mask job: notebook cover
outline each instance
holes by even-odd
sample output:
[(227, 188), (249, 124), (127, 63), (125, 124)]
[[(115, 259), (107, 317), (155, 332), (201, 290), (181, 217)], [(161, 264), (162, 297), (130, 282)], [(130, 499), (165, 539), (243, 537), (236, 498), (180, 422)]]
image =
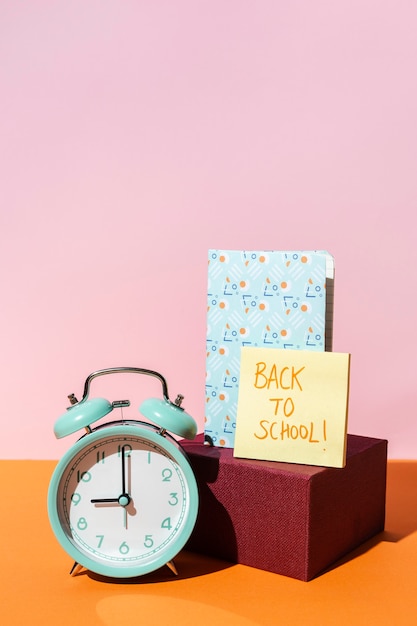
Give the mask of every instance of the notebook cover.
[(307, 350), (331, 350), (334, 269), (332, 256), (323, 251), (240, 251), (210, 249), (208, 257), (207, 335), (205, 435), (215, 447), (233, 447), (235, 434), (240, 364), (240, 347), (245, 346), (284, 348)]

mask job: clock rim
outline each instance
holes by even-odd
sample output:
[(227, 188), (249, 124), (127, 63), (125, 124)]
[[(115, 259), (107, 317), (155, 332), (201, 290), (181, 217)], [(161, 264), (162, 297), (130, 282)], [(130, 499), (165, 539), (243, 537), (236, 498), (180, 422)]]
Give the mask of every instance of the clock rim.
[[(52, 475), (49, 486), (47, 500), (48, 515), (51, 526), (57, 540), (66, 553), (73, 558), (76, 562), (92, 572), (103, 576), (115, 578), (130, 578), (142, 576), (158, 569), (174, 559), (183, 548), (188, 540), (194, 528), (197, 517), (199, 500), (197, 482), (187, 456), (181, 445), (170, 436), (166, 437), (160, 433), (160, 429), (150, 424), (131, 420), (123, 423), (104, 424), (84, 435), (70, 447), (59, 461)], [(173, 458), (183, 472), (189, 492), (189, 502), (184, 523), (173, 539), (164, 550), (153, 559), (145, 564), (137, 564), (128, 566), (121, 563), (107, 564), (89, 557), (83, 552), (70, 540), (61, 523), (58, 512), (58, 490), (62, 477), (72, 460), (86, 447), (90, 447), (95, 441), (125, 435), (146, 439), (166, 450)]]

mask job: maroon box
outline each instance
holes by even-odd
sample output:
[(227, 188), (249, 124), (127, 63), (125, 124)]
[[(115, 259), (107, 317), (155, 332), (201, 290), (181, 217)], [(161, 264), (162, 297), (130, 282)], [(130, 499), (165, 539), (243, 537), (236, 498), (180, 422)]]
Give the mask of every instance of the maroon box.
[(197, 478), (200, 496), (199, 512), (195, 528), (186, 547), (192, 551), (307, 581), (312, 579), (341, 557), (384, 529), (387, 455), (387, 441), (348, 434), (346, 467), (342, 469), (233, 458), (233, 449), (204, 446), (202, 434), (193, 442), (182, 442)]

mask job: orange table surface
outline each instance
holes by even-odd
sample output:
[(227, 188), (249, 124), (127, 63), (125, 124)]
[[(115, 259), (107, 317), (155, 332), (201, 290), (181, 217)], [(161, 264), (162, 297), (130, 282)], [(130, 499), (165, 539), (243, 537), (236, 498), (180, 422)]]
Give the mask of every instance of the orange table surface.
[(248, 626), (281, 624), (286, 625), (321, 626), (350, 624), (371, 626), (375, 624), (394, 626), (417, 625), (417, 461), (392, 461), (388, 462), (386, 529), (312, 581), (303, 582), (241, 565), (232, 564), (183, 551), (174, 561), (180, 574), (176, 577), (165, 567), (154, 573), (126, 582), (103, 579), (84, 570), (76, 576), (69, 575), (72, 562), (57, 542), (50, 528), (46, 508), (47, 489), (55, 461), (0, 461), (1, 497), (0, 501), (1, 529), (1, 623), (6, 625), (60, 624), (116, 625), (137, 624), (151, 626), (166, 623), (201, 626), (219, 624)]

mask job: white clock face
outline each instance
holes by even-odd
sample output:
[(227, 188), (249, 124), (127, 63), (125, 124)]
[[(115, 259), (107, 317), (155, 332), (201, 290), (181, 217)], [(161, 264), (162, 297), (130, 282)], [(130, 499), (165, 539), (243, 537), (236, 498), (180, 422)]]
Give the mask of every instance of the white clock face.
[[(59, 525), (66, 537), (81, 555), (98, 564), (97, 572), (101, 573), (118, 568), (138, 568), (140, 572), (154, 569), (153, 564), (173, 558), (188, 537), (182, 538), (186, 525), (190, 526), (190, 507), (193, 526), (195, 518), (190, 501), (189, 477), (185, 473), (181, 463), (171, 455), (165, 441), (159, 436), (151, 438), (133, 434), (118, 434), (118, 429), (106, 434), (104, 428), (102, 435), (85, 436), (85, 443), (66, 464), (57, 485), (56, 504)], [(75, 559), (84, 565), (82, 559)]]

